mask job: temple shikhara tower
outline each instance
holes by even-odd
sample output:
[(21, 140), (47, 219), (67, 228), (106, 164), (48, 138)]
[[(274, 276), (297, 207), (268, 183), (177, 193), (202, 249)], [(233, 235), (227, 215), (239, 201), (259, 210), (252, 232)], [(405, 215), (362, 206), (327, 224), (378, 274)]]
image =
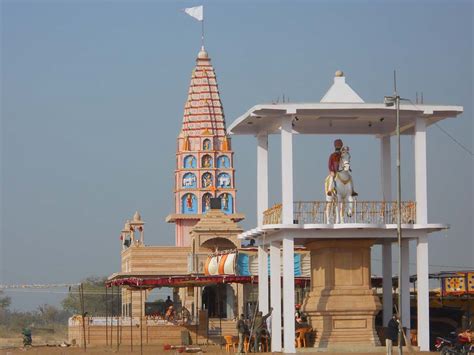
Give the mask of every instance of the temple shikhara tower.
[(223, 108), (220, 98), (215, 72), (207, 53), (202, 46), (196, 61), (196, 66), (193, 70), (187, 98), (184, 109), (182, 127), (177, 140), (175, 180), (175, 212), (167, 217), (166, 221), (176, 223), (175, 242), (177, 246), (190, 246), (189, 234), (192, 228), (210, 208), (211, 198), (219, 198), (221, 202), (221, 209), (236, 221), (243, 218), (235, 214), (236, 207), (235, 202), (236, 193), (235, 184), (235, 175), (233, 165), (233, 153), (231, 149), (230, 139), (226, 134), (225, 122)]

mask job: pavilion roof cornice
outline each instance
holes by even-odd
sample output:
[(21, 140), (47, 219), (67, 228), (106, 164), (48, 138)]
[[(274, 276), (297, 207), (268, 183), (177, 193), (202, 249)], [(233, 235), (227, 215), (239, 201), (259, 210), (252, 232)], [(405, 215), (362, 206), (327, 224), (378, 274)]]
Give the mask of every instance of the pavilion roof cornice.
[[(255, 105), (231, 124), (227, 130), (229, 134), (242, 135), (257, 135), (261, 133), (278, 134), (281, 121), (289, 118), (294, 120), (294, 133), (309, 134), (367, 134), (379, 136), (392, 135), (395, 130), (395, 108), (386, 106), (382, 103), (332, 103), (319, 102), (315, 103), (298, 103), (264, 104)], [(401, 104), (400, 111), (402, 134), (412, 134), (416, 117), (425, 117), (428, 125), (450, 117), (455, 117), (463, 112), (463, 106), (412, 104)]]

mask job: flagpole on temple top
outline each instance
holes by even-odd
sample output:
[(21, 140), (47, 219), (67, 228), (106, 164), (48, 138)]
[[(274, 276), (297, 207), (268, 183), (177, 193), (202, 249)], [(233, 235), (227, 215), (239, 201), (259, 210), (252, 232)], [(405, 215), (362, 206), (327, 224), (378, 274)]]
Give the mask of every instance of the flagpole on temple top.
[(201, 22), (201, 42), (203, 49), (204, 47), (204, 20), (203, 9), (203, 5), (184, 9), (184, 12), (195, 19)]
[(201, 27), (202, 31), (201, 40), (202, 47), (204, 48), (204, 15), (201, 22)]

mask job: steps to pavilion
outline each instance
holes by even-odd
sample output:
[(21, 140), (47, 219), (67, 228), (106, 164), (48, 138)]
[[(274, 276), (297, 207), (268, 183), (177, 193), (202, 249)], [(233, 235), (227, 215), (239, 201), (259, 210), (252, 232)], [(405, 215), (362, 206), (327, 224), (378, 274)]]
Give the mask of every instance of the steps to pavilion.
[[(158, 345), (162, 345), (166, 344), (177, 345), (182, 345), (182, 332), (186, 330), (189, 334), (189, 343), (193, 345), (200, 344), (216, 344), (220, 345), (223, 341), (223, 336), (228, 335), (237, 336), (236, 322), (232, 320), (220, 319), (209, 319), (209, 330), (203, 325), (196, 327), (196, 325), (150, 325), (146, 326), (145, 321), (141, 333), (139, 324), (133, 324), (132, 327), (128, 324), (121, 324), (118, 328), (118, 332), (116, 326), (107, 328), (103, 325), (90, 325), (86, 323), (85, 332), (86, 346), (107, 346), (105, 345), (117, 346), (117, 338), (120, 346), (130, 346), (131, 339), (133, 339), (133, 346), (139, 346), (142, 340), (143, 344)], [(69, 343), (75, 344), (79, 346), (83, 346), (83, 329), (81, 325), (69, 325), (68, 338)]]

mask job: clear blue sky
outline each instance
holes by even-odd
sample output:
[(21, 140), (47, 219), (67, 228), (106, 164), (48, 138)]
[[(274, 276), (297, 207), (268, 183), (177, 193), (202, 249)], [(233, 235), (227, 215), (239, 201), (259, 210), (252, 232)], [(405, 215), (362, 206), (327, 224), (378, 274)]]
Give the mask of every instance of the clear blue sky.
[[(175, 167), (175, 148), (191, 73), (200, 44), (200, 24), (178, 10), (203, 3), (183, 1), (2, 1), (1, 99), (2, 137), (2, 215), (0, 255), (0, 283), (39, 283), (76, 282), (89, 275), (106, 275), (119, 270), (119, 233), (125, 219), (139, 209), (146, 222), (145, 237), (148, 244), (174, 244), (173, 225), (166, 225), (163, 218), (173, 210), (173, 171)], [(401, 95), (414, 99), (416, 91), (424, 93), (425, 103), (463, 105), (465, 114), (439, 124), (472, 151), (473, 133), (473, 6), (471, 1), (311, 1), (283, 1), (237, 2), (205, 1), (206, 46), (215, 67), (228, 124), (254, 104), (271, 101), (284, 94), (292, 101), (318, 101), (330, 86), (336, 69), (344, 70), (348, 82), (366, 102), (379, 102), (392, 91), (392, 71), (396, 67)], [(431, 273), (456, 266), (473, 268), (473, 158), (433, 125), (428, 132), (429, 221), (451, 223), (451, 230), (431, 236), (430, 246)], [(322, 183), (333, 136), (306, 136), (296, 138), (295, 199), (323, 199)], [(235, 137), (232, 144), (236, 155), (237, 209), (248, 216), (241, 226), (248, 228), (255, 226), (255, 140), (250, 137)], [(379, 164), (379, 144), (374, 137), (342, 136), (351, 149), (360, 199), (380, 199)], [(403, 139), (403, 198), (413, 199), (413, 146), (410, 137)], [(271, 184), (271, 203), (279, 200), (278, 142), (271, 138), (271, 173), (276, 175)], [(14, 306), (21, 309), (54, 299), (14, 293)], [(374, 250), (374, 274), (380, 270), (379, 249)]]

